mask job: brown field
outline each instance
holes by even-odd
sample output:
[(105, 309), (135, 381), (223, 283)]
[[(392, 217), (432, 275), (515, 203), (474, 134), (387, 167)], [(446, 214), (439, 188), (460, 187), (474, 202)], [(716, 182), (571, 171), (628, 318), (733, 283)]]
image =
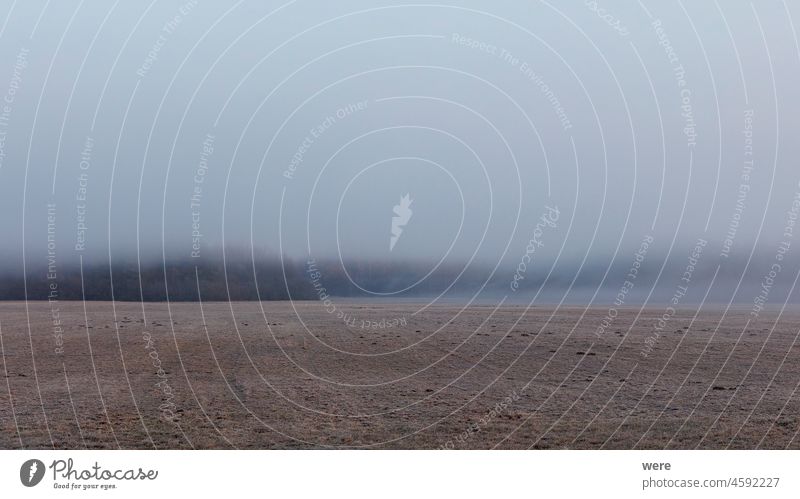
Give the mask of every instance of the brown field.
[[(343, 448), (347, 447), (408, 448), (800, 448), (798, 386), (800, 379), (800, 312), (766, 313), (748, 324), (747, 310), (706, 309), (693, 321), (694, 311), (683, 310), (669, 320), (647, 358), (641, 353), (662, 309), (644, 310), (631, 328), (639, 309), (623, 310), (599, 338), (594, 334), (608, 310), (570, 308), (468, 307), (436, 305), (419, 312), (419, 305), (336, 302), (357, 324), (349, 326), (315, 302), (272, 302), (258, 303), (157, 304), (121, 303), (54, 303), (63, 331), (63, 350), (59, 354), (50, 303), (0, 302), (0, 378), (0, 448)], [(360, 320), (402, 319), (406, 326), (362, 328)]]

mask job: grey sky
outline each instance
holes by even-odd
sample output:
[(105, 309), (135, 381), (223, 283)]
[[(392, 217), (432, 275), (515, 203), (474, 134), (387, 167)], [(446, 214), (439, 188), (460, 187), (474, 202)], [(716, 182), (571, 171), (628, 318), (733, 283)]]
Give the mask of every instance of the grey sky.
[[(131, 256), (138, 246), (144, 255), (191, 258), (194, 230), (201, 232), (200, 253), (224, 244), (289, 255), (357, 259), (390, 259), (517, 264), (548, 205), (560, 209), (557, 227), (545, 230), (535, 260), (544, 266), (559, 258), (607, 265), (613, 254), (627, 262), (645, 236), (655, 237), (654, 254), (680, 251), (681, 259), (698, 238), (707, 238), (713, 260), (718, 260), (733, 219), (741, 219), (730, 245), (732, 254), (746, 257), (753, 248), (770, 255), (780, 240), (798, 183), (798, 49), (791, 25), (798, 8), (778, 2), (556, 2), (443, 2), (437, 7), (398, 1), (196, 2), (122, 2), (54, 2), (32, 1), (0, 4), (0, 93), (15, 93), (6, 109), (0, 186), (2, 253), (12, 267), (21, 262), (23, 242), (31, 258), (47, 252), (47, 203), (55, 203), (57, 243), (60, 259)], [(390, 252), (393, 208), (408, 193), (413, 214)], [(752, 109), (752, 175), (743, 180), (748, 144), (744, 132)], [(86, 202), (76, 198), (84, 172)], [(743, 183), (749, 189), (736, 210)], [(85, 250), (74, 251), (85, 234)], [(85, 208), (85, 233), (78, 227)]]

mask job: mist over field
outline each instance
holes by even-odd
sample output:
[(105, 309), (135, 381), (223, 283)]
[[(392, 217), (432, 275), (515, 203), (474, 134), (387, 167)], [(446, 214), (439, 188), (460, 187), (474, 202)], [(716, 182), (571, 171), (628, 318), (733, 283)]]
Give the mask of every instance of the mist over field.
[[(559, 303), (606, 303), (618, 300), (631, 305), (669, 302), (685, 277), (681, 303), (753, 303), (769, 279), (769, 303), (796, 302), (789, 292), (799, 268), (792, 230), (800, 209), (796, 89), (800, 68), (789, 5), (705, 2), (623, 10), (621, 3), (511, 4), (494, 14), (478, 1), (431, 7), (427, 16), (406, 2), (335, 1), (304, 10), (301, 2), (226, 5), (191, 1), (112, 5), (96, 0), (78, 4), (25, 2), (6, 7), (6, 18), (30, 21), (3, 23), (0, 84), (5, 100), (0, 171), (0, 225), (5, 236), (0, 251), (0, 298), (44, 299), (55, 283), (61, 299), (180, 300), (318, 299), (320, 288), (335, 296)], [(325, 267), (315, 285), (308, 267), (311, 260)], [(692, 263), (698, 240), (705, 243)]]
[[(718, 269), (699, 260), (688, 283), (684, 279), (691, 256), (682, 261), (651, 258), (647, 266), (639, 267), (635, 279), (631, 279), (631, 262), (618, 261), (608, 265), (586, 264), (576, 273), (574, 268), (555, 267), (528, 272), (514, 285), (519, 269), (496, 269), (486, 266), (463, 267), (443, 264), (432, 273), (425, 263), (362, 261), (305, 260), (266, 258), (253, 260), (239, 254), (222, 263), (222, 259), (195, 261), (177, 260), (164, 262), (148, 260), (140, 264), (133, 260), (84, 266), (82, 275), (80, 266), (59, 267), (57, 298), (63, 300), (178, 301), (324, 300), (327, 295), (346, 298), (425, 301), (434, 300), (444, 303), (575, 305), (658, 305), (673, 302), (684, 307), (713, 306), (729, 303), (736, 306), (773, 303), (773, 307), (796, 303), (795, 282), (779, 279), (773, 264), (757, 255), (749, 262), (741, 257)], [(28, 273), (26, 283), (21, 272), (0, 272), (0, 300), (46, 300), (52, 297), (52, 282), (45, 267), (34, 267)], [(798, 268), (800, 262), (795, 256), (782, 262), (781, 268)], [(706, 284), (700, 289), (687, 286), (692, 280)]]

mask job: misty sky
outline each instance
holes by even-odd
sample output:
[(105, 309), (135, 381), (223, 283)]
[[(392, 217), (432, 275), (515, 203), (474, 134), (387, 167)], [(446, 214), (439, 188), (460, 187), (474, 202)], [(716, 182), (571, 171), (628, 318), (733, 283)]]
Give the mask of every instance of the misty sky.
[[(49, 203), (60, 261), (141, 255), (184, 259), (225, 246), (297, 258), (390, 259), (517, 265), (532, 237), (539, 240), (534, 261), (609, 262), (614, 255), (626, 263), (647, 235), (655, 238), (652, 253), (685, 252), (704, 237), (716, 262), (735, 219), (741, 220), (729, 245), (731, 255), (771, 254), (784, 238), (784, 227), (800, 180), (798, 131), (800, 62), (792, 21), (800, 14), (796, 5), (773, 2), (446, 2), (425, 6), (397, 0), (264, 2), (134, 1), (0, 2), (0, 92), (7, 99), (0, 111), (0, 225), (3, 229), (2, 255), (7, 266), (19, 267), (23, 253), (36, 260), (47, 252)], [(391, 251), (393, 209), (408, 193), (411, 213)], [(555, 227), (539, 223), (549, 207), (560, 210)]]

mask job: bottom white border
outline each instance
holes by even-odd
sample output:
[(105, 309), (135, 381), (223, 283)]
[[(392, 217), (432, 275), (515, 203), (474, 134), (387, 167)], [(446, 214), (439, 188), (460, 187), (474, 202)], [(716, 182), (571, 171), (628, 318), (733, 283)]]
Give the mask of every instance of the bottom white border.
[[(679, 494), (697, 497), (800, 497), (800, 451), (393, 451), (20, 451), (0, 451), (0, 490), (2, 497), (26, 498), (51, 497), (169, 497), (189, 493), (203, 497), (285, 497), (410, 498), (439, 496), (446, 497), (542, 497), (675, 497)], [(31, 459), (42, 461), (47, 469), (40, 482), (31, 488), (21, 482), (21, 467)], [(659, 488), (658, 484), (685, 484), (695, 480), (715, 480), (715, 486)], [(767, 487), (767, 481), (752, 483), (762, 478), (772, 478), (775, 486)], [(139, 468), (145, 473), (156, 471), (158, 476), (140, 477)], [(137, 475), (141, 479), (123, 480), (113, 478)], [(64, 465), (72, 458), (72, 474)]]

